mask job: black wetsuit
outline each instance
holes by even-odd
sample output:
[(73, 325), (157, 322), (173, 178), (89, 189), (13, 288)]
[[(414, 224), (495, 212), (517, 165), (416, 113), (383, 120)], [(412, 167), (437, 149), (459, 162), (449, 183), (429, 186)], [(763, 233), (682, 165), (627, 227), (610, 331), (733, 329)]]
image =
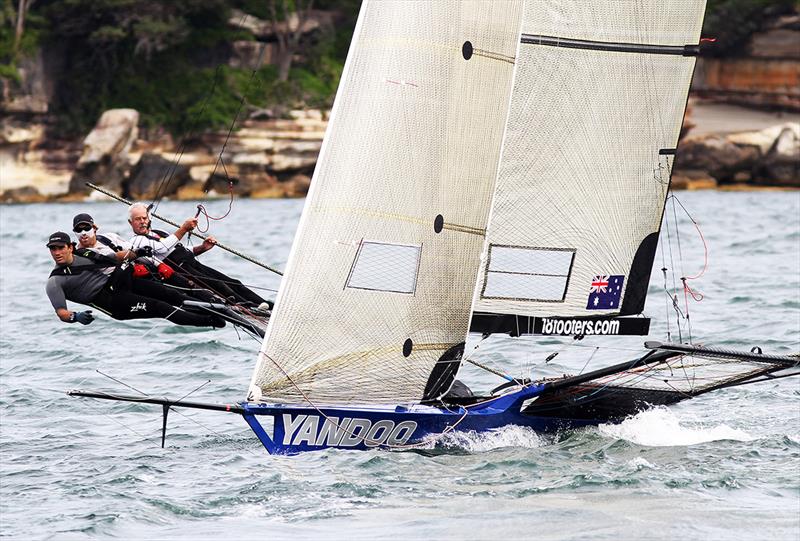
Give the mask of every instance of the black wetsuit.
[(67, 308), (66, 300), (92, 306), (108, 314), (115, 319), (122, 320), (150, 318), (164, 318), (179, 325), (221, 327), (226, 323), (215, 316), (190, 312), (178, 307), (184, 301), (181, 295), (153, 281), (143, 280), (132, 280), (127, 269), (117, 267), (111, 275), (106, 274), (101, 270), (118, 264), (115, 259), (95, 254), (91, 258), (75, 254), (73, 264), (65, 266), (57, 266), (50, 275), (46, 289), (54, 309)]
[(199, 262), (193, 252), (178, 244), (164, 261), (177, 271), (182, 270), (189, 279), (195, 278), (203, 287), (207, 287), (215, 291), (218, 295), (228, 298), (232, 298), (234, 303), (248, 302), (256, 306), (262, 303), (272, 304), (261, 297), (242, 284), (241, 282)]
[[(193, 252), (182, 245), (175, 236), (159, 230), (152, 230), (148, 235), (136, 235), (130, 240), (135, 249), (144, 246), (150, 246), (153, 250), (155, 258), (161, 257), (166, 264), (173, 268), (175, 272), (168, 282), (180, 287), (186, 287), (176, 282), (179, 278), (187, 281), (197, 291), (211, 290), (218, 296), (229, 302), (239, 304), (247, 302), (255, 306), (265, 303), (271, 307), (272, 303), (264, 299), (245, 286), (241, 282), (199, 262)], [(190, 294), (197, 296), (194, 290)], [(153, 258), (141, 258), (145, 260)], [(158, 263), (157, 258), (153, 262)]]

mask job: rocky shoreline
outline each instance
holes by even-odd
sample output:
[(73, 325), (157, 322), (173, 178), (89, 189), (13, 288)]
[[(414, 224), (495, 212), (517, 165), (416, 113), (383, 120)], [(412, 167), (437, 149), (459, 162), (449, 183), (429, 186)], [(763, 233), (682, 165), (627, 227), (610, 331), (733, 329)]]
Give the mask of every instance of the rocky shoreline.
[[(310, 109), (285, 112), (250, 107), (235, 131), (208, 132), (178, 142), (163, 130), (142, 128), (139, 112), (128, 108), (105, 111), (92, 131), (84, 139), (59, 139), (49, 104), (56, 92), (55, 79), (42, 50), (20, 59), (18, 84), (0, 77), (0, 108), (5, 114), (0, 120), (0, 203), (90, 200), (101, 195), (89, 193), (84, 183), (90, 181), (133, 199), (166, 198), (192, 200), (234, 195), (240, 197), (303, 197), (307, 192), (327, 125), (329, 111)], [(672, 189), (800, 189), (800, 23), (800, 12), (794, 8), (765, 10), (763, 19), (741, 45), (730, 49), (722, 57), (711, 52), (698, 59), (690, 100), (677, 152), (672, 179)], [(235, 11), (228, 22), (231, 27), (252, 33), (254, 41), (233, 41), (226, 63), (234, 68), (278, 61), (276, 34), (286, 29), (277, 24)], [(315, 29), (334, 26), (335, 14), (313, 10), (296, 29), (303, 35), (313, 35)]]
[(49, 140), (44, 135), (46, 126), (2, 124), (0, 151), (3, 190), (0, 199), (4, 203), (92, 200), (93, 196), (84, 183), (91, 182), (134, 199), (151, 199), (157, 196), (183, 200), (227, 197), (230, 190), (238, 197), (301, 197), (306, 194), (325, 132), (328, 113), (317, 110), (290, 111), (288, 119), (248, 119), (228, 137), (227, 133), (205, 133), (196, 138), (176, 143), (166, 134), (148, 134), (148, 138), (140, 137), (138, 112), (130, 109), (107, 110), (89, 135), (82, 141)]
[[(105, 111), (95, 127), (82, 142), (47, 139), (44, 125), (3, 122), (0, 133), (0, 167), (2, 171), (0, 203), (25, 203), (93, 200), (99, 197), (84, 185), (89, 181), (130, 198), (146, 200), (161, 197), (182, 200), (193, 200), (227, 196), (262, 198), (302, 197), (307, 193), (327, 124), (329, 111), (311, 110), (290, 111), (288, 119), (250, 118), (228, 136), (227, 132), (205, 133), (196, 138), (176, 143), (167, 134), (141, 134), (138, 126), (139, 114), (130, 108)], [(672, 189), (799, 189), (800, 182), (800, 114), (784, 115), (779, 124), (770, 125), (779, 118), (768, 113), (750, 112), (750, 127), (770, 126), (760, 129), (736, 130), (744, 125), (729, 108), (723, 111), (724, 119), (709, 105), (694, 103), (688, 112), (673, 174)], [(703, 127), (713, 122), (714, 132)]]

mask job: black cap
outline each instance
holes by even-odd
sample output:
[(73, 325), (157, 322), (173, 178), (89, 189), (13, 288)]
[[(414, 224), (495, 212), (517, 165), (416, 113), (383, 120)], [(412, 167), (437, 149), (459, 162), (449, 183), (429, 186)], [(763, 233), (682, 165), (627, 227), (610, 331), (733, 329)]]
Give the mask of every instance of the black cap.
[(48, 241), (46, 245), (48, 247), (55, 245), (68, 245), (73, 243), (69, 234), (64, 232), (56, 232), (51, 234)]
[(90, 225), (94, 225), (93, 218), (89, 214), (85, 213), (77, 214), (73, 219), (73, 228), (82, 223), (86, 223)]

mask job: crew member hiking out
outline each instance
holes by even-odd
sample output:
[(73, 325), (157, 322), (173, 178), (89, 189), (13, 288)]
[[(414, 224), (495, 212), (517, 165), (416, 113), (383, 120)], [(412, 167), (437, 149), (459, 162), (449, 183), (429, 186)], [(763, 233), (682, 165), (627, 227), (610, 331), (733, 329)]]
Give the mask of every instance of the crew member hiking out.
[[(92, 259), (97, 255), (116, 258), (121, 264), (116, 267), (99, 268), (104, 273), (113, 275), (112, 284), (119, 284), (118, 280), (124, 280), (123, 288), (141, 295), (158, 298), (174, 306), (179, 306), (186, 300), (192, 300), (209, 302), (220, 301), (218, 297), (205, 290), (193, 288), (191, 283), (183, 277), (175, 275), (164, 265), (154, 266), (143, 259), (152, 255), (152, 247), (146, 246), (134, 250), (130, 242), (114, 233), (97, 234), (98, 228), (90, 214), (82, 213), (73, 217), (73, 230), (78, 236), (78, 244), (75, 254)], [(130, 264), (126, 262), (138, 259), (141, 263)]]
[(154, 282), (150, 283), (153, 296), (138, 294), (130, 290), (124, 280), (117, 280), (102, 270), (118, 265), (116, 259), (100, 255), (85, 257), (74, 253), (74, 246), (68, 234), (63, 232), (55, 232), (48, 238), (47, 246), (56, 265), (47, 282), (46, 292), (58, 316), (63, 322), (89, 324), (94, 318), (91, 310), (78, 312), (67, 309), (67, 300), (94, 307), (119, 320), (151, 318), (164, 318), (176, 324), (194, 326), (224, 327), (226, 322), (214, 315), (193, 313), (163, 301), (174, 296), (173, 292)]
[(129, 241), (124, 239), (116, 233), (110, 232), (98, 233), (98, 227), (95, 223), (91, 215), (84, 212), (73, 217), (73, 231), (77, 236), (78, 240), (77, 249), (91, 250), (95, 253), (109, 257), (115, 257), (119, 262), (136, 259), (136, 255)]
[(147, 259), (154, 265), (164, 262), (174, 269), (176, 273), (181, 273), (188, 279), (199, 283), (200, 287), (207, 287), (234, 304), (238, 304), (255, 311), (264, 312), (271, 310), (272, 304), (244, 286), (241, 282), (199, 262), (196, 257), (213, 248), (216, 243), (215, 239), (210, 236), (200, 245), (194, 247), (190, 250), (184, 247), (179, 241), (197, 226), (197, 218), (189, 218), (172, 234), (152, 229), (148, 208), (140, 203), (134, 203), (129, 210), (129, 221), (134, 234), (130, 242), (134, 249), (148, 246), (152, 248), (153, 256)]

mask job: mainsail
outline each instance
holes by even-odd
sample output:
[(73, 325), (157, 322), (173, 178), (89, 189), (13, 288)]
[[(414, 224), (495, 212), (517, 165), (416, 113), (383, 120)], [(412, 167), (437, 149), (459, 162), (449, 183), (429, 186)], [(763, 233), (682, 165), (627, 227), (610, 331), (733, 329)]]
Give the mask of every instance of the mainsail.
[(600, 316), (638, 314), (643, 309), (674, 157), (695, 62), (706, 0), (581, 1), (539, 0), (525, 3), (510, 115), (474, 306), (475, 312), (529, 316)]
[(310, 191), (251, 384), (251, 398), (292, 403), (315, 401), (328, 404), (420, 401), (436, 362), (447, 354), (455, 357), (467, 333), (472, 297), (479, 266), (510, 96), (522, 9), (521, 1), (451, 1), (417, 2), (379, 0), (363, 3)]

